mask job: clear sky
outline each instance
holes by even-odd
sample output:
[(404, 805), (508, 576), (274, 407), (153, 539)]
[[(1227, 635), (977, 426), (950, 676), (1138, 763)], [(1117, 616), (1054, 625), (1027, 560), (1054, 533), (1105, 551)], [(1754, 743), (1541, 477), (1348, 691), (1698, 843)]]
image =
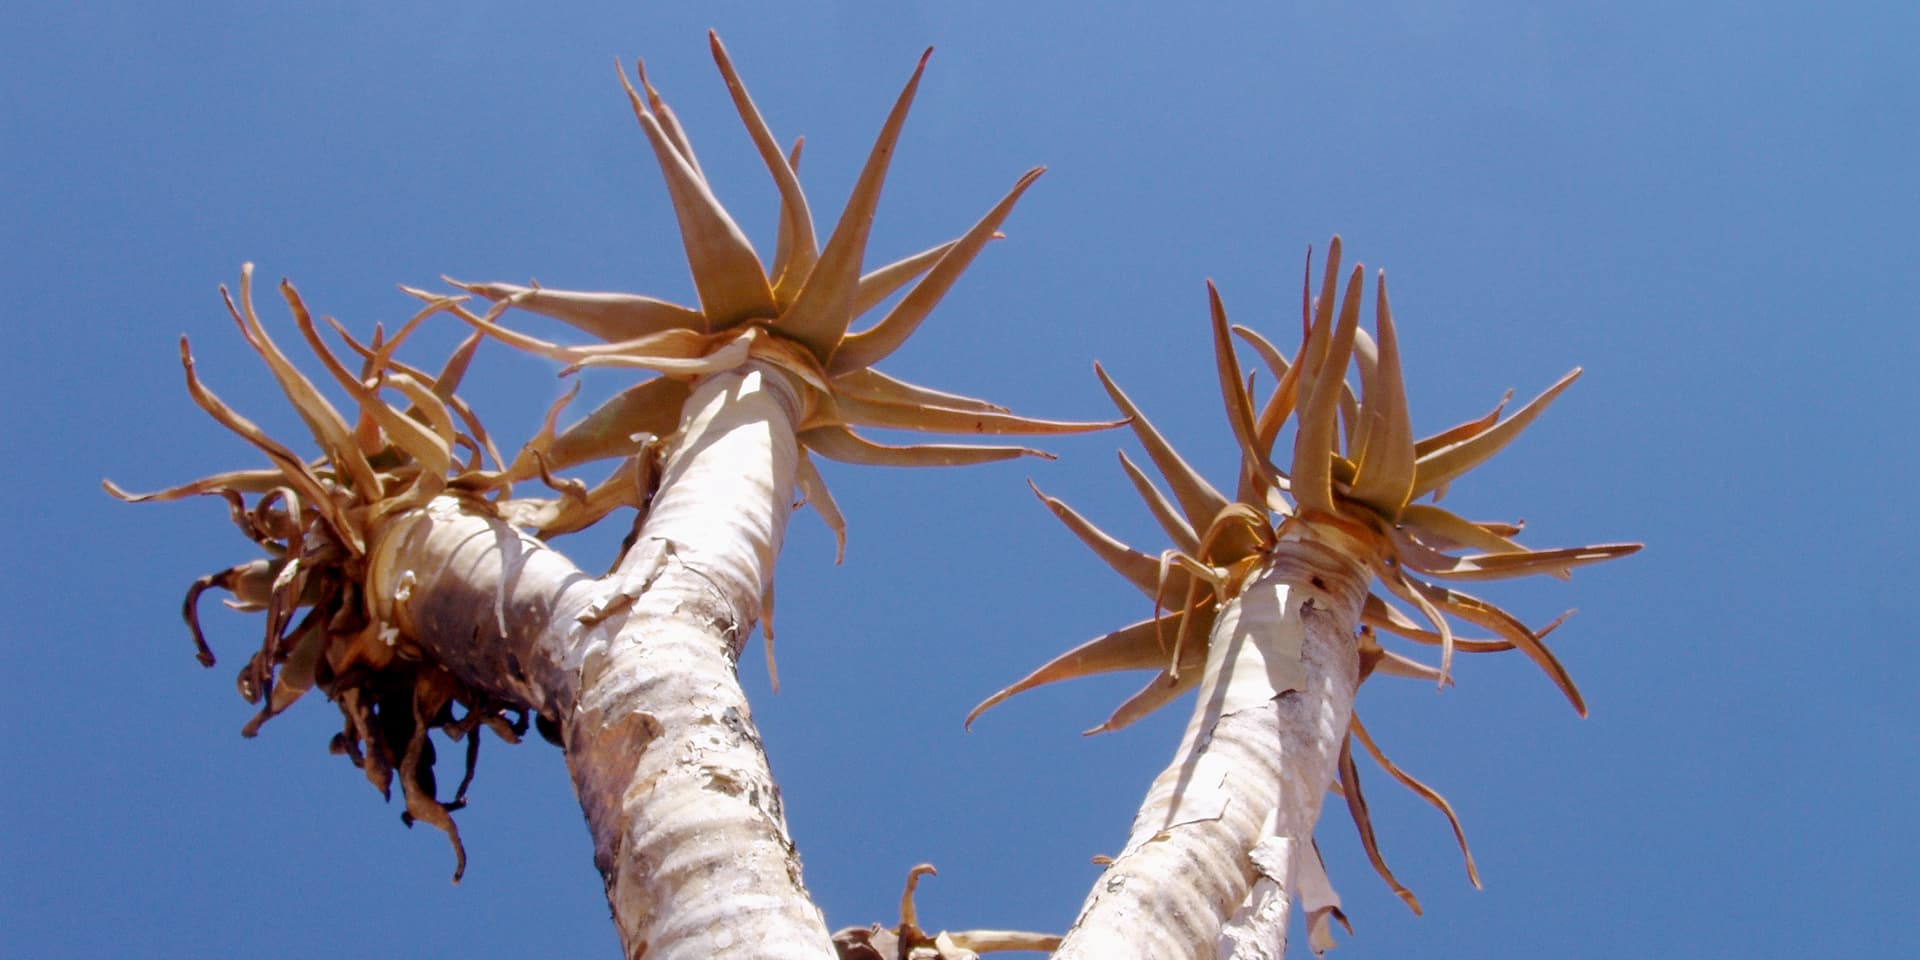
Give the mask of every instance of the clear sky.
[[(215, 289), (249, 259), (358, 331), (409, 311), (395, 285), (455, 276), (692, 298), (664, 189), (612, 74), (614, 57), (640, 57), (687, 125), (718, 193), (767, 251), (776, 199), (707, 57), (705, 29), (718, 28), (778, 136), (807, 135), (802, 175), (819, 218), (838, 208), (888, 105), (925, 45), (937, 46), (874, 227), (873, 256), (890, 260), (958, 234), (1034, 164), (1051, 168), (890, 372), (1048, 417), (1108, 415), (1089, 363), (1098, 358), (1194, 460), (1224, 484), (1234, 461), (1209, 358), (1203, 280), (1217, 281), (1235, 322), (1289, 330), (1304, 251), (1341, 232), (1350, 257), (1390, 271), (1417, 428), (1431, 431), (1482, 411), (1509, 386), (1528, 396), (1578, 364), (1588, 373), (1523, 439), (1448, 496), (1463, 514), (1527, 519), (1531, 545), (1645, 540), (1643, 554), (1556, 580), (1502, 584), (1488, 592), (1535, 622), (1581, 608), (1552, 639), (1594, 708), (1583, 722), (1520, 656), (1463, 658), (1451, 691), (1385, 678), (1361, 693), (1361, 713), (1399, 763), (1444, 791), (1464, 819), (1487, 889), (1469, 887), (1443, 818), (1376, 772), (1365, 780), (1385, 854), (1428, 911), (1414, 918), (1372, 873), (1337, 802), (1318, 834), (1356, 930), (1339, 957), (1918, 956), (1913, 588), (1920, 251), (1920, 9), (1911, 4), (1265, 3), (601, 4), (551, 13), (523, 4), (81, 4), (12, 3), (0, 44), (0, 220), (9, 523), (0, 658), (14, 721), (0, 744), (0, 956), (20, 957), (614, 956), (615, 940), (557, 749), (487, 743), (462, 825), (473, 862), (459, 887), (441, 835), (411, 830), (326, 743), (339, 714), (315, 697), (246, 742), (232, 674), (259, 640), (259, 618), (205, 606), (219, 667), (198, 668), (177, 610), (191, 578), (252, 556), (216, 501), (134, 508), (107, 499), (100, 477), (145, 490), (259, 462), (184, 396), (174, 342), (185, 331), (214, 390), (285, 438), (298, 427), (221, 310)], [(1023, 695), (961, 732), (969, 706), (1061, 649), (1147, 613), (1142, 601), (1058, 526), (1024, 488), (1028, 476), (1143, 548), (1163, 547), (1113, 459), (1128, 438), (1108, 433), (1047, 443), (1061, 458), (934, 473), (825, 468), (853, 529), (843, 567), (816, 516), (796, 515), (779, 573), (780, 694), (770, 695), (757, 649), (742, 664), (812, 889), (834, 927), (891, 919), (907, 867), (935, 862), (920, 905), (933, 926), (1064, 929), (1185, 721), (1186, 702), (1122, 733), (1081, 738), (1138, 680), (1085, 681)], [(503, 444), (518, 444), (562, 387), (551, 365), (487, 345), (466, 391)], [(623, 530), (558, 541), (584, 568), (602, 569)], [(444, 324), (423, 338), (422, 361), (459, 334)]]

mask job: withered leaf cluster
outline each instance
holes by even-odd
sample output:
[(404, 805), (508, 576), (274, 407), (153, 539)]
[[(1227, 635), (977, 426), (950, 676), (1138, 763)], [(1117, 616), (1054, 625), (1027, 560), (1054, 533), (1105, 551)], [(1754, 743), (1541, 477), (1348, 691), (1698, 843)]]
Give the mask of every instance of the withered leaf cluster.
[[(393, 624), (383, 621), (367, 593), (378, 540), (393, 520), (439, 496), (452, 496), (491, 514), (507, 489), (498, 453), (472, 410), (455, 392), (481, 339), (476, 333), (461, 344), (436, 374), (396, 360), (393, 352), (422, 321), (451, 304), (438, 298), (413, 315), (390, 339), (380, 327), (364, 345), (331, 318), (325, 318), (360, 363), (353, 372), (321, 337), (311, 313), (291, 283), (279, 285), (303, 339), (352, 403), (353, 417), (344, 416), (280, 349), (260, 321), (252, 303), (252, 264), (242, 269), (238, 301), (221, 289), (227, 308), (245, 340), (265, 362), (323, 454), (309, 461), (269, 435), (202, 385), (185, 337), (180, 353), (189, 392), (201, 409), (266, 455), (271, 467), (217, 474), (161, 492), (132, 495), (105, 481), (112, 495), (131, 502), (168, 501), (196, 495), (219, 496), (229, 504), (231, 521), (266, 555), (195, 580), (182, 608), (202, 665), (216, 663), (198, 621), (198, 600), (210, 588), (228, 591), (230, 608), (266, 613), (264, 641), (237, 675), (239, 693), (260, 709), (241, 731), (251, 738), (264, 722), (316, 687), (342, 711), (345, 727), (332, 741), (332, 751), (346, 755), (387, 796), (397, 772), (405, 803), (404, 822), (425, 821), (447, 832), (456, 851), (456, 881), (464, 867), (464, 851), (450, 813), (464, 804), (483, 725), (511, 743), (526, 730), (526, 718), (456, 680)], [(434, 772), (433, 729), (466, 743), (466, 771), (452, 799), (441, 801)]]
[[(449, 813), (463, 803), (477, 740), (467, 739), (469, 771), (450, 802), (436, 799), (431, 729), (459, 740), (484, 724), (511, 741), (525, 731), (527, 718), (453, 678), (395, 624), (384, 622), (366, 593), (380, 555), (373, 547), (390, 523), (442, 495), (545, 537), (585, 528), (626, 507), (644, 511), (656, 489), (659, 460), (678, 437), (683, 406), (697, 379), (754, 364), (781, 373), (797, 395), (798, 495), (822, 514), (844, 550), (845, 523), (809, 453), (847, 462), (882, 465), (961, 465), (1046, 453), (1023, 447), (956, 444), (884, 445), (859, 435), (854, 426), (974, 435), (1061, 434), (1115, 425), (1020, 418), (998, 405), (901, 381), (872, 368), (904, 343), (991, 239), (1040, 169), (1030, 171), (977, 223), (956, 239), (874, 270), (863, 269), (869, 231), (890, 161), (927, 59), (923, 57), (889, 113), (841, 218), (822, 244), (796, 177), (801, 143), (782, 152), (715, 36), (711, 49), (743, 122), (780, 191), (779, 237), (769, 270), (714, 196), (678, 120), (642, 72), (639, 91), (621, 74), (633, 111), (662, 169), (698, 293), (697, 309), (638, 295), (559, 291), (533, 286), (452, 283), (465, 293), (448, 295), (402, 288), (425, 304), (391, 339), (379, 331), (364, 345), (327, 319), (360, 363), (352, 372), (320, 337), (310, 313), (290, 284), (280, 286), (304, 340), (351, 402), (352, 418), (343, 415), (274, 344), (251, 306), (251, 265), (244, 269), (232, 319), (269, 367), (320, 449), (310, 460), (268, 436), (201, 385), (182, 338), (189, 391), (204, 410), (266, 454), (271, 467), (216, 475), (152, 495), (114, 494), (136, 502), (215, 494), (230, 502), (233, 520), (267, 555), (202, 578), (190, 589), (184, 611), (203, 663), (214, 662), (198, 625), (197, 600), (207, 589), (225, 589), (237, 609), (267, 613), (265, 640), (240, 674), (241, 695), (261, 706), (246, 735), (316, 686), (342, 709), (347, 724), (334, 742), (386, 793), (398, 770), (409, 820), (434, 822), (461, 845)], [(506, 463), (456, 389), (483, 334), (566, 363), (565, 374), (588, 366), (631, 369), (647, 376), (562, 430), (558, 419), (573, 392), (551, 407), (540, 430)], [(443, 312), (477, 328), (436, 375), (401, 363), (394, 351), (419, 323)], [(557, 319), (603, 341), (591, 346), (561, 346), (503, 327), (498, 320), (512, 306)], [(555, 472), (604, 459), (615, 468), (592, 488)], [(514, 499), (511, 485), (538, 478), (553, 495)], [(871, 327), (852, 332), (852, 322), (899, 296)], [(771, 590), (763, 609), (771, 667)], [(470, 295), (492, 303), (483, 314), (466, 307)]]

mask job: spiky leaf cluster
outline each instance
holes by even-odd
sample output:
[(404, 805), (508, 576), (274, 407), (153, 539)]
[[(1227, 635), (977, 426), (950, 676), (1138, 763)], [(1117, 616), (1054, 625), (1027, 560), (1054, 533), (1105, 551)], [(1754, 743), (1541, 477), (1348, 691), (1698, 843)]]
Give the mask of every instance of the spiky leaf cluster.
[[(1565, 616), (1536, 630), (1493, 604), (1435, 580), (1475, 581), (1544, 573), (1564, 578), (1573, 567), (1632, 553), (1639, 544), (1611, 544), (1535, 551), (1513, 541), (1521, 525), (1468, 520), (1420, 497), (1439, 498), (1449, 484), (1505, 447), (1580, 374), (1577, 368), (1510, 416), (1502, 417), (1505, 399), (1487, 415), (1418, 440), (1412, 431), (1384, 275), (1379, 279), (1373, 334), (1360, 327), (1365, 271), (1357, 264), (1341, 284), (1340, 240), (1333, 238), (1318, 296), (1303, 281), (1301, 343), (1290, 358), (1257, 332), (1230, 324), (1216, 289), (1207, 285), (1219, 387), (1242, 459), (1235, 495), (1228, 498), (1185, 461), (1097, 364), (1096, 372), (1171, 491), (1171, 498), (1123, 452), (1120, 463), (1173, 547), (1154, 556), (1109, 536), (1059, 500), (1041, 495), (1047, 507), (1093, 551), (1153, 601), (1153, 616), (1077, 646), (988, 698), (967, 718), (1035, 685), (1120, 670), (1154, 670), (1157, 675), (1091, 733), (1118, 729), (1159, 708), (1199, 683), (1212, 621), (1283, 538), (1337, 551), (1374, 575), (1387, 594), (1417, 608), (1426, 625), (1375, 591), (1367, 596), (1360, 629), (1361, 681), (1378, 672), (1449, 684), (1453, 652), (1522, 651), (1543, 669), (1584, 717), (1585, 705), (1571, 679), (1543, 641)], [(1390, 775), (1447, 816), (1476, 887), (1478, 877), (1462, 831), (1446, 799), (1387, 759), (1355, 714), (1339, 758), (1341, 790), (1374, 868), (1412, 908), (1419, 904), (1381, 860), (1351, 751), (1355, 739)], [(1258, 353), (1278, 383), (1257, 408), (1231, 340), (1237, 335)], [(1437, 667), (1379, 646), (1375, 629), (1440, 648)], [(1456, 637), (1450, 617), (1493, 632), (1488, 638)], [(1274, 459), (1285, 424), (1295, 427), (1284, 470)], [(1358, 376), (1357, 394), (1347, 379), (1350, 366)]]
[[(768, 267), (715, 196), (683, 128), (640, 67), (638, 91), (620, 72), (634, 115), (653, 149), (676, 214), (698, 298), (697, 309), (635, 294), (567, 291), (509, 284), (448, 282), (495, 303), (485, 315), (453, 307), (463, 319), (509, 344), (566, 363), (565, 373), (588, 367), (624, 368), (659, 374), (616, 395), (579, 422), (539, 438), (531, 456), (553, 469), (597, 459), (625, 459), (676, 431), (690, 380), (757, 362), (783, 370), (804, 396), (798, 427), (800, 492), (822, 515), (844, 549), (845, 523), (808, 453), (857, 464), (908, 466), (962, 465), (1044, 453), (1022, 447), (949, 444), (883, 445), (854, 432), (857, 426), (974, 435), (1041, 435), (1085, 431), (1106, 425), (1021, 418), (994, 404), (903, 382), (872, 368), (905, 342), (983, 248), (1042, 169), (1028, 171), (992, 209), (959, 238), (864, 273), (866, 243), (888, 168), (927, 60), (924, 55), (887, 117), (837, 224), (822, 245), (796, 175), (802, 143), (784, 152), (753, 103), (717, 36), (709, 44), (733, 103), (779, 192), (778, 236), (773, 259)], [(562, 346), (499, 325), (498, 318), (513, 306), (566, 323), (603, 342), (586, 346)], [(852, 323), (903, 290), (904, 294), (873, 326), (853, 332)], [(522, 477), (536, 469), (529, 460), (515, 470)]]
[[(202, 593), (217, 588), (232, 593), (231, 608), (266, 613), (264, 640), (236, 678), (240, 695), (260, 709), (241, 731), (253, 737), (264, 722), (316, 687), (340, 708), (345, 722), (331, 749), (347, 756), (387, 796), (397, 771), (406, 806), (402, 819), (427, 821), (447, 832), (456, 851), (456, 881), (465, 861), (451, 812), (463, 804), (483, 724), (511, 743), (523, 733), (527, 722), (433, 664), (411, 639), (381, 617), (368, 591), (380, 536), (394, 519), (447, 494), (489, 513), (507, 490), (497, 452), (470, 407), (455, 392), (482, 337), (469, 336), (435, 374), (396, 360), (393, 352), (425, 318), (448, 308), (452, 301), (438, 298), (417, 312), (390, 339), (379, 327), (364, 345), (331, 318), (324, 318), (360, 361), (352, 372), (322, 339), (308, 308), (290, 282), (279, 285), (302, 337), (331, 377), (352, 399), (353, 418), (345, 417), (272, 340), (252, 304), (252, 264), (243, 266), (237, 301), (222, 287), (223, 299), (242, 336), (265, 363), (322, 452), (316, 460), (303, 457), (226, 404), (201, 383), (185, 336), (179, 348), (189, 394), (206, 413), (266, 455), (270, 467), (221, 473), (157, 493), (131, 494), (104, 480), (107, 491), (129, 502), (169, 501), (202, 494), (225, 499), (233, 522), (266, 555), (197, 579), (182, 608), (203, 666), (216, 663), (199, 624), (197, 606)], [(451, 801), (438, 800), (431, 729), (466, 740), (466, 772)]]

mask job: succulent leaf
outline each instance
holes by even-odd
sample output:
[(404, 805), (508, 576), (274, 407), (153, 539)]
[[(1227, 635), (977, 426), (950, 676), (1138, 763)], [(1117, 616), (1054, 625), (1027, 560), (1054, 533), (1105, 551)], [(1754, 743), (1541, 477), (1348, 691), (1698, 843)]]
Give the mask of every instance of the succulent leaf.
[[(637, 121), (652, 145), (673, 205), (704, 317), (711, 329), (722, 329), (752, 318), (772, 319), (777, 314), (771, 290), (759, 260), (742, 231), (722, 207), (692, 160), (692, 152), (672, 115), (667, 113), (650, 86), (647, 91), (660, 113), (645, 106), (622, 70), (619, 74)], [(672, 123), (672, 135), (661, 121), (663, 116)]]
[(844, 517), (812, 459), (803, 448), (799, 455), (797, 483), (805, 503), (812, 505), (834, 536), (836, 549), (835, 562), (837, 566), (844, 561), (846, 538), (846, 525)]
[(1375, 361), (1370, 366), (1372, 373), (1363, 379), (1364, 408), (1353, 493), (1353, 498), (1370, 506), (1386, 517), (1399, 517), (1411, 498), (1414, 483), (1416, 454), (1399, 357), (1397, 335), (1392, 324), (1384, 270), (1377, 279)]
[(496, 303), (507, 303), (536, 314), (560, 321), (608, 343), (632, 341), (673, 330), (700, 331), (706, 326), (699, 311), (653, 298), (627, 293), (566, 291), (501, 283), (474, 284), (443, 277), (451, 285)]
[[(760, 362), (789, 374), (803, 402), (795, 438), (821, 457), (863, 464), (926, 466), (982, 463), (1044, 453), (1024, 448), (940, 444), (889, 446), (860, 437), (854, 426), (965, 434), (1062, 434), (1112, 426), (1019, 417), (994, 404), (906, 383), (871, 368), (902, 345), (992, 238), (1041, 170), (1030, 171), (963, 236), (863, 273), (868, 237), (887, 171), (928, 59), (923, 55), (885, 119), (844, 210), (821, 248), (797, 174), (802, 141), (784, 156), (719, 37), (709, 34), (711, 51), (737, 112), (780, 194), (774, 266), (770, 275), (702, 175), (687, 135), (641, 68), (638, 91), (622, 69), (620, 81), (663, 174), (694, 277), (699, 310), (630, 294), (576, 292), (500, 283), (447, 282), (493, 303), (482, 316), (445, 297), (445, 308), (487, 335), (564, 364), (563, 375), (588, 367), (628, 368), (654, 372), (682, 386), (624, 393), (562, 436), (548, 431), (538, 447), (551, 466), (625, 454), (638, 434), (671, 437), (691, 380)], [(563, 321), (603, 341), (589, 346), (566, 346), (516, 331), (497, 321), (512, 306)], [(848, 332), (854, 320), (913, 284), (877, 324), (858, 332)], [(519, 479), (532, 475), (531, 454), (518, 458), (509, 475)], [(830, 500), (805, 491), (805, 500), (832, 509)], [(840, 536), (845, 529), (837, 516), (828, 522)]]
[(947, 250), (897, 306), (872, 328), (849, 335), (834, 350), (828, 369), (837, 374), (870, 366), (889, 356), (911, 335), (995, 233), (1029, 186), (1044, 172), (1044, 168), (1034, 168), (1020, 178), (1006, 196)]
[(1199, 555), (1200, 541), (1197, 533), (1158, 487), (1124, 452), (1120, 451), (1118, 455), (1123, 469), (1146, 505), (1150, 513), (1174, 543), (1176, 549), (1189, 555)]
[[(1513, 541), (1523, 525), (1470, 520), (1413, 498), (1441, 490), (1508, 444), (1578, 375), (1578, 369), (1503, 421), (1506, 398), (1490, 413), (1422, 439), (1413, 436), (1397, 333), (1381, 275), (1372, 335), (1359, 328), (1365, 271), (1354, 266), (1341, 285), (1341, 242), (1332, 239), (1317, 296), (1313, 296), (1311, 260), (1301, 288), (1302, 341), (1291, 360), (1259, 333), (1229, 324), (1219, 291), (1209, 282), (1209, 309), (1219, 390), (1243, 464), (1235, 498), (1227, 500), (1190, 467), (1098, 365), (1095, 372), (1174, 491), (1172, 501), (1122, 452), (1121, 467), (1175, 547), (1163, 553), (1155, 583), (1156, 616), (1073, 649), (989, 698), (975, 713), (1036, 685), (1104, 670), (1156, 669), (1156, 676), (1092, 733), (1123, 727), (1201, 682), (1188, 667), (1204, 662), (1205, 644), (1189, 640), (1207, 635), (1223, 604), (1233, 601), (1279, 540), (1373, 571), (1387, 593), (1420, 610), (1424, 625), (1378, 594), (1366, 594), (1357, 629), (1363, 680), (1377, 672), (1450, 686), (1454, 653), (1491, 653), (1519, 649), (1542, 669), (1584, 717), (1585, 705), (1563, 666), (1542, 641), (1566, 615), (1535, 631), (1492, 603), (1414, 575), (1467, 580), (1506, 579), (1539, 572), (1564, 578), (1573, 567), (1632, 554), (1640, 545), (1621, 543), (1532, 550)], [(1447, 816), (1476, 886), (1480, 881), (1454, 811), (1442, 796), (1389, 761), (1354, 717), (1341, 751), (1338, 784), (1375, 870), (1418, 912), (1418, 903), (1381, 859), (1350, 748), (1355, 736), (1397, 781)], [(1099, 556), (1142, 589), (1150, 578), (1143, 551), (1118, 542), (1059, 500), (1042, 499)], [(1232, 347), (1236, 335), (1259, 355), (1279, 382), (1255, 415), (1252, 388)], [(1441, 649), (1436, 667), (1379, 646), (1374, 628)], [(1290, 462), (1274, 463), (1270, 456), (1287, 421), (1295, 424)], [(1454, 619), (1492, 631), (1493, 639), (1456, 636)], [(1172, 660), (1151, 656), (1172, 625)], [(1358, 370), (1359, 393), (1348, 384), (1348, 367)], [(1185, 591), (1168, 588), (1184, 572)], [(1157, 639), (1152, 649), (1143, 640), (1149, 628)]]
[(1180, 456), (1138, 408), (1104, 371), (1100, 364), (1095, 363), (1095, 372), (1115, 405), (1126, 416), (1130, 426), (1167, 482), (1175, 498), (1180, 504), (1190, 526), (1199, 529), (1208, 526), (1229, 501)]
[(827, 363), (847, 333), (872, 222), (895, 147), (931, 52), (931, 47), (923, 55), (887, 117), (866, 162), (855, 183), (846, 208), (792, 305), (779, 315), (776, 325), (782, 333), (809, 347), (822, 362)]
[(796, 291), (788, 286), (812, 272), (819, 255), (811, 214), (796, 175), (798, 144), (792, 161), (784, 154), (748, 93), (717, 34), (709, 31), (711, 52), (744, 125), (777, 187), (781, 203), (779, 223), (781, 240), (773, 272), (775, 279), (773, 290), (776, 302), (789, 302)]
[(1186, 589), (1188, 577), (1178, 568), (1169, 569), (1163, 561), (1131, 548), (1098, 528), (1076, 511), (1059, 499), (1046, 495), (1029, 479), (1029, 486), (1055, 516), (1101, 559), (1146, 596), (1158, 602), (1168, 588), (1182, 590)]
[(1419, 456), (1414, 497), (1443, 488), (1454, 479), (1482, 463), (1510, 443), (1562, 392), (1581, 375), (1581, 368), (1575, 368), (1541, 394), (1506, 419), (1478, 433)]
[(1028, 456), (1052, 459), (1051, 455), (1042, 451), (1019, 447), (937, 444), (898, 446), (879, 444), (861, 437), (845, 427), (828, 425), (800, 431), (796, 436), (804, 446), (828, 459), (853, 464), (877, 466), (955, 466), (995, 462)]

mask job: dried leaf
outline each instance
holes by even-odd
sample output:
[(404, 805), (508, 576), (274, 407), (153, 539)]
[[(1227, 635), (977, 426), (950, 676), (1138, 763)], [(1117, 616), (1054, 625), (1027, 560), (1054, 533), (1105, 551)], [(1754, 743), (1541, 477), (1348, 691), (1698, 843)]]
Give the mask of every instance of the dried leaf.
[(151, 493), (129, 493), (104, 477), (101, 482), (103, 489), (116, 498), (129, 503), (154, 502), (167, 502), (198, 495), (222, 494), (229, 491), (239, 493), (263, 493), (284, 483), (282, 472), (270, 469), (258, 469), (227, 472), (213, 475), (179, 486)]
[(1357, 770), (1351, 755), (1351, 737), (1343, 741), (1339, 761), (1339, 784), (1367, 855), (1375, 870), (1393, 891), (1419, 916), (1422, 910), (1415, 895), (1398, 881), (1386, 864), (1378, 848), (1366, 802), (1360, 788)]
[(1441, 812), (1447, 819), (1463, 856), (1469, 880), (1476, 889), (1483, 888), (1462, 827), (1450, 804), (1443, 796), (1422, 782), (1403, 771), (1384, 754), (1372, 739), (1356, 714), (1350, 720), (1350, 730), (1352, 737), (1358, 738), (1372, 758), (1387, 772), (1403, 785)]
[(836, 548), (835, 565), (843, 563), (846, 540), (846, 524), (843, 516), (811, 457), (803, 448), (799, 453), (797, 473), (797, 484), (806, 503), (812, 506), (835, 537)]
[[(246, 341), (266, 363), (302, 421), (329, 457), (357, 485), (378, 489), (354, 442), (351, 429), (339, 413), (303, 374), (299, 372), (278, 348), (259, 321), (251, 299), (252, 263), (242, 265), (240, 292), (241, 310), (223, 285), (221, 294), (230, 315)], [(290, 286), (282, 285), (297, 316), (305, 311)]]
[(269, 437), (253, 422), (235, 412), (201, 384), (197, 377), (187, 337), (181, 336), (180, 354), (189, 392), (197, 404), (218, 422), (267, 454), (290, 484), (315, 505), (331, 533), (355, 553), (364, 552), (364, 542), (357, 530), (346, 522), (339, 509), (302, 460), (285, 447)]
[(1446, 611), (1466, 621), (1493, 631), (1517, 647), (1544, 670), (1583, 718), (1588, 714), (1584, 702), (1566, 669), (1541, 641), (1545, 631), (1535, 633), (1506, 611), (1471, 595), (1411, 578), (1406, 578), (1408, 584), (1422, 596)]

